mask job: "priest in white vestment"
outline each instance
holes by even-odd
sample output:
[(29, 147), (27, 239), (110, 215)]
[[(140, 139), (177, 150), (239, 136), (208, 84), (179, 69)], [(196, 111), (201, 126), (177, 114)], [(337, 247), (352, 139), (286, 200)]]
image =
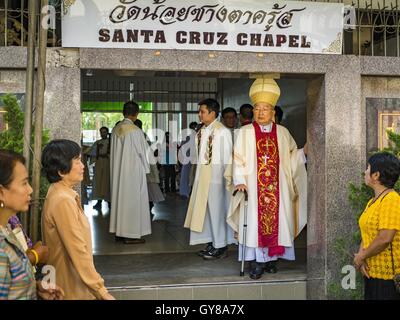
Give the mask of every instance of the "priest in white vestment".
[[(257, 79), (253, 84), (250, 90), (250, 97), (254, 106), (254, 122), (243, 127), (239, 130), (234, 148), (233, 173), (233, 181), (236, 190), (242, 191), (246, 190), (248, 194), (247, 223), (247, 229), (246, 240), (243, 236), (244, 212), (243, 201), (238, 201), (238, 197), (243, 197), (242, 193), (238, 194), (231, 204), (227, 221), (238, 234), (239, 238), (239, 260), (254, 261), (250, 271), (250, 278), (259, 279), (265, 271), (272, 273), (277, 272), (276, 261), (280, 258), (290, 260), (295, 260), (294, 240), (307, 223), (307, 177), (303, 158), (297, 149), (296, 143), (287, 129), (273, 122), (275, 112), (274, 108), (280, 96), (280, 90), (276, 82), (272, 79)], [(242, 257), (242, 245), (246, 245), (245, 257)]]
[(101, 139), (96, 141), (89, 150), (88, 154), (90, 157), (90, 164), (95, 163), (94, 172), (93, 185), (92, 200), (98, 200), (93, 208), (97, 210), (101, 211), (102, 207), (102, 200), (105, 200), (108, 204), (110, 209), (110, 148), (109, 129), (106, 127), (101, 127), (100, 130)]
[(124, 104), (123, 113), (125, 118), (113, 129), (111, 139), (111, 201), (112, 203), (110, 221), (110, 233), (116, 233), (116, 239), (121, 239), (127, 244), (142, 243), (145, 241), (140, 237), (151, 234), (151, 225), (146, 174), (150, 173), (149, 160), (149, 148), (142, 131), (133, 123), (137, 118), (139, 111), (139, 107), (137, 103), (130, 101)]
[(228, 225), (226, 221), (230, 197), (230, 193), (226, 188), (224, 173), (232, 158), (232, 139), (230, 131), (221, 123), (217, 119), (220, 108), (219, 103), (213, 99), (205, 99), (199, 103), (199, 115), (200, 121), (205, 125), (196, 133), (196, 149), (194, 162), (197, 163), (195, 177), (184, 227), (190, 228), (190, 245), (207, 244), (204, 250), (199, 251), (197, 254), (207, 260), (223, 258), (227, 256), (227, 252), (228, 244), (236, 242), (233, 235), (233, 231)]
[(185, 198), (189, 198), (191, 193), (190, 176), (192, 166), (190, 152), (195, 149), (195, 139), (196, 133), (195, 131), (197, 124), (196, 122), (191, 122), (189, 126), (191, 132), (186, 138), (186, 140), (181, 143), (178, 153), (178, 158), (182, 165), (180, 177), (179, 190), (179, 194)]
[[(149, 209), (151, 213), (153, 207), (155, 202), (156, 203), (166, 200), (159, 186), (160, 182), (159, 175), (159, 171), (157, 167), (157, 162), (154, 154), (149, 153), (150, 167), (150, 173), (147, 174), (146, 177), (148, 189)], [(152, 144), (149, 138), (143, 130), (143, 122), (139, 119), (135, 119), (134, 123), (138, 128), (142, 130), (146, 141), (149, 146)]]

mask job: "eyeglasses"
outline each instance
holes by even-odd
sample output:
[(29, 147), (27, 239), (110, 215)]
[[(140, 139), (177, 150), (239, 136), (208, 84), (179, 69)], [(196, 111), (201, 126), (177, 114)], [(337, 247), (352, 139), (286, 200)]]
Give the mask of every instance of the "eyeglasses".
[(258, 113), (265, 112), (270, 112), (275, 110), (272, 108), (266, 108), (260, 109), (256, 108), (252, 111), (255, 112), (260, 112)]

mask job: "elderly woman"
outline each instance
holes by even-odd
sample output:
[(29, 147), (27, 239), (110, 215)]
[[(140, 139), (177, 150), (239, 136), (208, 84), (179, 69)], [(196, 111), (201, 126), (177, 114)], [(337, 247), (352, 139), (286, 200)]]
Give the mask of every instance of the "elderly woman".
[[(31, 198), (32, 189), (28, 181), (28, 173), (25, 167), (25, 159), (20, 155), (11, 151), (4, 150), (0, 150), (0, 300), (23, 299), (36, 299), (37, 295), (44, 299), (63, 299), (63, 290), (57, 287), (53, 290), (44, 289), (40, 281), (36, 282), (32, 266), (26, 253), (10, 227), (9, 222), (11, 218), (15, 216), (17, 212), (24, 212), (28, 211)], [(35, 251), (36, 260), (38, 260), (37, 254)]]
[(43, 149), (42, 160), (43, 171), (51, 185), (47, 194), (44, 206), (42, 221), (45, 242), (49, 249), (49, 256), (48, 263), (56, 268), (58, 282), (64, 289), (66, 293), (65, 298), (71, 300), (89, 300), (93, 299), (110, 300), (115, 299), (108, 292), (104, 285), (104, 281), (95, 268), (93, 259), (90, 226), (87, 218), (84, 214), (79, 196), (73, 189), (83, 180), (84, 166), (81, 160), (81, 149), (75, 142), (67, 140), (53, 140)]
[(400, 294), (396, 291), (393, 279), (395, 274), (400, 273), (400, 196), (393, 188), (399, 177), (400, 173), (400, 161), (393, 155), (385, 152), (375, 154), (369, 158), (365, 175), (365, 184), (373, 189), (375, 196), (368, 203), (359, 220), (359, 224), (361, 231), (362, 240), (359, 251), (355, 256), (354, 261), (355, 266), (361, 271), (365, 278), (365, 300), (400, 300)]

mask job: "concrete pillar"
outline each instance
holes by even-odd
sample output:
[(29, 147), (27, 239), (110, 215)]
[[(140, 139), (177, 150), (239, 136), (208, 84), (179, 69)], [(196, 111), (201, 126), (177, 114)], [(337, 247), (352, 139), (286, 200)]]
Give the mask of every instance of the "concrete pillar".
[(80, 110), (81, 96), (81, 75), (79, 65), (79, 50), (71, 49), (48, 49), (48, 62), (46, 72), (45, 112), (44, 121), (44, 128), (49, 129), (50, 133), (51, 139), (70, 139), (80, 144), (81, 138), (81, 114)]

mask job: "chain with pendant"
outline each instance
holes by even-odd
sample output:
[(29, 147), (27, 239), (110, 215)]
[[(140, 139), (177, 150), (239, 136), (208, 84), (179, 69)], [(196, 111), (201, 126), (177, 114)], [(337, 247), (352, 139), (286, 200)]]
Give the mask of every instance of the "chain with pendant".
[[(214, 134), (214, 130), (212, 130), (208, 138), (207, 144), (207, 148), (205, 154), (206, 165), (210, 165), (212, 160), (213, 144)], [(198, 152), (200, 153), (202, 135), (201, 130), (198, 133)]]

